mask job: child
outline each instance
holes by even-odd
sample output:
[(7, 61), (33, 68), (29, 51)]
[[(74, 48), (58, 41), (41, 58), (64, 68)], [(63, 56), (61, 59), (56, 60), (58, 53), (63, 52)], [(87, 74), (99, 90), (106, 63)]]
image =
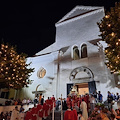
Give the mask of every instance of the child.
[(78, 120), (85, 120), (82, 115), (82, 111), (79, 111), (78, 114)]

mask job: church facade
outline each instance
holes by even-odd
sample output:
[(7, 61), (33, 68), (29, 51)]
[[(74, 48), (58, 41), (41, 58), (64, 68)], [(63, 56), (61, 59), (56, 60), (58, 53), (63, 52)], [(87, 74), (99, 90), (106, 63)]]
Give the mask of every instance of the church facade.
[(34, 99), (36, 94), (39, 93), (43, 93), (45, 97), (46, 98), (53, 95), (57, 98), (61, 97), (62, 93), (62, 97), (66, 98), (72, 88), (72, 86), (76, 86), (79, 94), (92, 93), (97, 89), (97, 91), (101, 91), (103, 95), (104, 100), (105, 100), (107, 95), (107, 91), (110, 91), (116, 94), (116, 92), (120, 92), (120, 90), (117, 85), (118, 85), (119, 76), (116, 77), (112, 74), (110, 72), (107, 68), (104, 63), (105, 62), (104, 49), (106, 45), (101, 39), (99, 36), (100, 32), (99, 31), (99, 27), (97, 26), (97, 22), (101, 22), (99, 21), (105, 16), (103, 7), (81, 6), (77, 6), (67, 14), (60, 20), (55, 24), (56, 28), (56, 36), (55, 43), (54, 43), (36, 54), (34, 57), (30, 57), (26, 59), (28, 63), (32, 62), (30, 67), (35, 68), (35, 72), (31, 75), (30, 79), (34, 80), (32, 84), (30, 84), (28, 88), (23, 88), (19, 95), (21, 98), (25, 97), (29, 98)]

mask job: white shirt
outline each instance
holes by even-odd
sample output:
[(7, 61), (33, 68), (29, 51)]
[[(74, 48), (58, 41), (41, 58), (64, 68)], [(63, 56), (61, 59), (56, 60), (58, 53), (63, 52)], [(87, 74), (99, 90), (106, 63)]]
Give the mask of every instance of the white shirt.
[(93, 97), (90, 98), (90, 103), (96, 103), (95, 98)]
[(16, 120), (16, 117), (18, 120), (19, 110), (18, 112), (15, 108), (12, 112), (11, 119), (9, 120)]

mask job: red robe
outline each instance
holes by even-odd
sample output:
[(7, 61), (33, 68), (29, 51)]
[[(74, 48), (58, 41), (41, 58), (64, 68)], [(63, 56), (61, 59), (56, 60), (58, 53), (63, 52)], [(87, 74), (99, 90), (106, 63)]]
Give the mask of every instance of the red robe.
[(51, 100), (54, 101), (55, 101), (55, 97), (52, 97)]
[(67, 106), (73, 107), (72, 106), (72, 101), (68, 101), (70, 102), (67, 102)]
[(32, 115), (32, 120), (37, 120), (37, 115)]
[(74, 106), (75, 100), (73, 98), (72, 103), (72, 109)]
[(39, 104), (37, 106), (37, 113), (41, 108), (42, 110), (43, 106)]
[(37, 112), (37, 107), (33, 107), (31, 111), (31, 114), (37, 114), (38, 110)]
[(55, 102), (56, 104), (55, 99), (55, 97), (52, 97), (51, 99), (53, 103), (54, 101), (54, 108), (56, 106)]
[(37, 120), (37, 116), (38, 110), (37, 112), (37, 107), (33, 107), (31, 111), (32, 116), (32, 120)]
[(29, 120), (33, 118), (32, 117), (31, 111), (29, 111), (26, 113), (25, 120)]
[(43, 118), (43, 108), (39, 110), (38, 115), (40, 118)]
[(48, 106), (45, 102), (43, 105), (43, 112), (45, 116), (43, 117), (47, 117), (48, 116), (49, 104)]
[(64, 120), (74, 120), (73, 117), (73, 113), (72, 115), (73, 111), (72, 113), (71, 109), (69, 109), (65, 112), (64, 116)]
[(73, 109), (72, 113), (73, 111), (73, 120), (77, 120), (77, 113), (76, 109)]
[[(53, 105), (52, 98), (49, 102), (50, 112), (53, 108)], [(54, 105), (55, 105), (55, 104), (54, 103)]]
[(70, 98), (68, 96), (66, 101), (67, 103), (70, 102)]
[(50, 104), (50, 99), (47, 99), (46, 102), (46, 104)]

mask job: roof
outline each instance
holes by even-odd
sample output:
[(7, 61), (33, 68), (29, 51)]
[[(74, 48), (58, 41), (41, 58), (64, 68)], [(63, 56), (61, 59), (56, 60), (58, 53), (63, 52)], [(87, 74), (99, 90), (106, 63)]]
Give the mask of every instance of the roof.
[(84, 17), (89, 15), (94, 14), (97, 12), (101, 11), (102, 9), (104, 12), (104, 7), (100, 7), (86, 6), (77, 6), (74, 8), (60, 20), (55, 24), (57, 26), (61, 23), (68, 21), (70, 21), (72, 18), (72, 20), (77, 18), (80, 17)]

